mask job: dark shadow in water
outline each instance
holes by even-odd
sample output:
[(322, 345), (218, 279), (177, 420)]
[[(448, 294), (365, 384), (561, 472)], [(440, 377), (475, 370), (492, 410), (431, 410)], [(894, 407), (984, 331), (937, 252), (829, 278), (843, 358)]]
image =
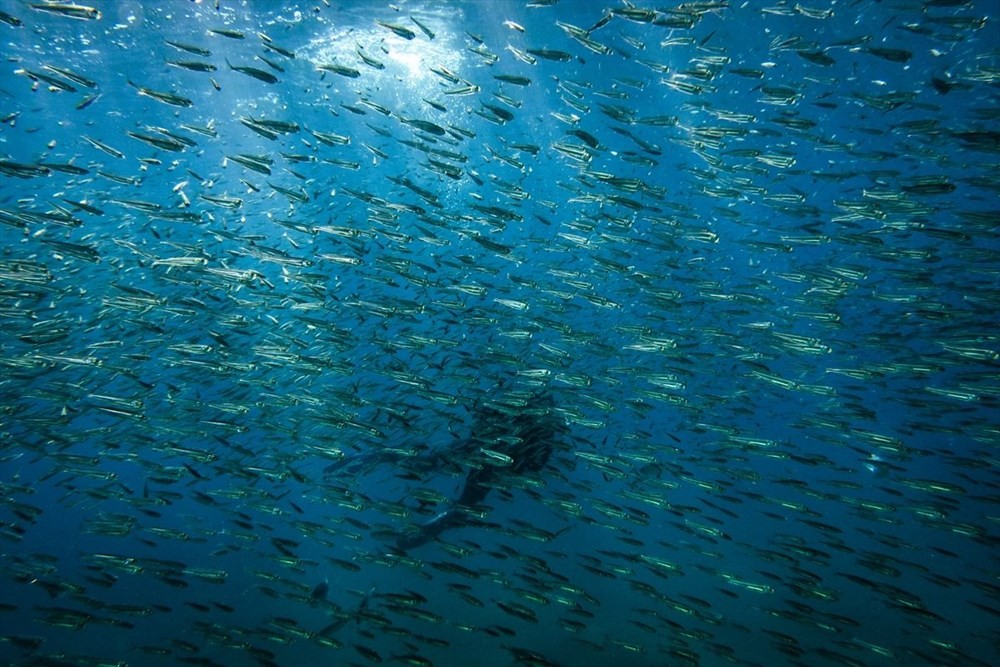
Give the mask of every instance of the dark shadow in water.
[(481, 504), (495, 487), (520, 476), (543, 470), (567, 430), (565, 423), (554, 410), (554, 401), (551, 393), (540, 391), (529, 394), (504, 396), (495, 401), (485, 401), (474, 409), (471, 435), (457, 447), (449, 458), (463, 460), (473, 467), (467, 473), (461, 493), (448, 508), (427, 522), (413, 528), (396, 540), (395, 549), (404, 552), (434, 539), (447, 529), (476, 523), (471, 514), (475, 508)]

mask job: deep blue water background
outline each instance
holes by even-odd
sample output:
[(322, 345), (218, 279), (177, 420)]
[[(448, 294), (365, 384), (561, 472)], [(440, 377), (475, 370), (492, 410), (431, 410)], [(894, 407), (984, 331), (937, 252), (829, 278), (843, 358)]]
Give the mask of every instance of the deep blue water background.
[[(558, 664), (991, 664), (998, 649), (997, 515), (998, 337), (997, 87), (1000, 75), (995, 2), (884, 2), (715, 5), (685, 30), (615, 17), (589, 35), (610, 52), (589, 51), (556, 23), (591, 28), (615, 5), (595, 2), (311, 3), (103, 3), (100, 20), (75, 20), (4, 0), (0, 8), (24, 25), (1, 24), (0, 158), (18, 164), (75, 164), (88, 172), (2, 178), (2, 437), (1, 659), (10, 664), (320, 664), (371, 664), (368, 648), (392, 665), (415, 653), (436, 664), (516, 665), (515, 646)], [(512, 389), (550, 390), (570, 432), (547, 471), (487, 500), (494, 529), (458, 528), (402, 559), (391, 557), (388, 536), (434, 514), (416, 499), (428, 489), (455, 498), (462, 477), (445, 472), (409, 479), (385, 448), (420, 456), (468, 438), (473, 405)], [(369, 593), (369, 615), (334, 632), (340, 650), (309, 638)], [(98, 85), (57, 92), (31, 79), (47, 65), (70, 69)], [(126, 134), (158, 135), (152, 125), (197, 142), (178, 152), (158, 150)], [(240, 117), (294, 121), (299, 129), (270, 141), (240, 123)], [(73, 226), (42, 218), (68, 199), (98, 207), (103, 216), (77, 209)], [(121, 204), (124, 199), (197, 214), (197, 222), (164, 219)], [(568, 158), (553, 145), (587, 146), (575, 128), (598, 140), (587, 165)], [(270, 155), (268, 177), (226, 158), (237, 154)], [(523, 62), (514, 50), (565, 50), (571, 60)], [(98, 263), (59, 250), (49, 240), (86, 244), (99, 254)], [(136, 86), (190, 98), (189, 108), (168, 105), (138, 93)], [(273, 85), (228, 69), (226, 61), (274, 73)], [(167, 60), (201, 60), (219, 68), (210, 74), (164, 65)], [(75, 631), (53, 623), (66, 609), (89, 615)], [(510, 616), (496, 602), (529, 606), (537, 623)], [(457, 180), (428, 169), (429, 156), (460, 168)], [(224, 571), (224, 584), (182, 573), (184, 567)], [(401, 122), (417, 118), (451, 130), (441, 137)], [(356, 79), (316, 69), (327, 62), (355, 67)], [(488, 103), (514, 117), (501, 125), (482, 117)], [(204, 58), (175, 50), (166, 39), (211, 50)], [(349, 136), (348, 146), (324, 145), (311, 132)], [(328, 579), (329, 605), (309, 600), (311, 589)], [(622, 122), (611, 106), (635, 120), (672, 115), (677, 123)], [(242, 199), (235, 211), (214, 205), (201, 195)], [(119, 160), (84, 141), (84, 134), (126, 154)], [(404, 25), (416, 34), (406, 41), (375, 21)], [(871, 52), (875, 47), (910, 51), (907, 62)], [(309, 202), (294, 202), (268, 184), (307, 193)], [(392, 601), (412, 591), (427, 600), (408, 608)], [(665, 80), (701, 85), (697, 95), (675, 90)], [(920, 177), (938, 177), (939, 192), (920, 191)], [(430, 70), (443, 66), (464, 80), (455, 85)], [(495, 74), (530, 77), (525, 87), (499, 81)], [(245, 32), (241, 41), (210, 33), (213, 27)], [(631, 191), (613, 187), (611, 178), (638, 179)], [(384, 70), (360, 62), (358, 49), (384, 63)], [(260, 31), (295, 59), (265, 48)], [(450, 94), (465, 82), (481, 89), (472, 95)], [(657, 19), (691, 15), (694, 3)], [(98, 171), (141, 180), (121, 185)], [(466, 156), (427, 155), (427, 146)], [(505, 221), (475, 205), (510, 212)]]

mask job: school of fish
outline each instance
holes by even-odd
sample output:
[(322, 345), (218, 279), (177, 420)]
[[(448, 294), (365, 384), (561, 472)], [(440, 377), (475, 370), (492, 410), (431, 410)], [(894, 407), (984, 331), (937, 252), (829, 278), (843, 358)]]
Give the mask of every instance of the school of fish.
[[(0, 0), (0, 663), (12, 665), (437, 665), (626, 665), (991, 666), (1000, 654), (1000, 47), (997, 3), (989, 0), (599, 0), (187, 2)], [(396, 547), (398, 536), (449, 508), (469, 470), (512, 467), (519, 437), (496, 427), (482, 445), (474, 439), (476, 405), (515, 419), (541, 412), (561, 426), (545, 468), (499, 478), (465, 523), (412, 550)]]

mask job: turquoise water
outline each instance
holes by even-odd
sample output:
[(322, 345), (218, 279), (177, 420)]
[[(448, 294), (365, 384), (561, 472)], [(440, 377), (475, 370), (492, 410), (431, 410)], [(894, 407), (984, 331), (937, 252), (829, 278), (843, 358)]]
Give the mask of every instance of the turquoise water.
[(53, 3), (0, 0), (0, 538), (0, 659), (10, 665), (991, 665), (998, 651), (997, 530), (1000, 260), (997, 2), (955, 1), (640, 4), (589, 2), (159, 2)]

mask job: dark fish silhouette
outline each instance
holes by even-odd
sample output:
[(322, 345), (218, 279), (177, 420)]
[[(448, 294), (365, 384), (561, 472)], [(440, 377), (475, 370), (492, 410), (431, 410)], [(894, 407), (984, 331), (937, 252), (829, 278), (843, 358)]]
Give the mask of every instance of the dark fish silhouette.
[(325, 601), (329, 592), (329, 584), (328, 580), (325, 580), (317, 584), (312, 590), (310, 594), (310, 599), (314, 601)]

